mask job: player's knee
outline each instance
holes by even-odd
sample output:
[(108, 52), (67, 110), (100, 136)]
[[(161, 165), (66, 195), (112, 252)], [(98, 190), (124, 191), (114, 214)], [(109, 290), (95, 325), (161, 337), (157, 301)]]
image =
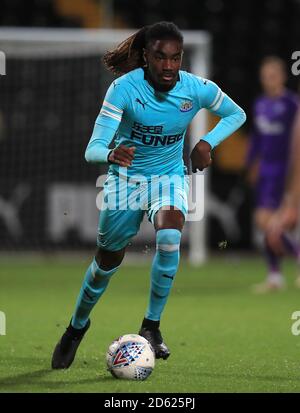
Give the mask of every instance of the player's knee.
[(181, 233), (179, 230), (175, 229), (163, 229), (156, 232), (156, 242), (157, 250), (160, 252), (178, 252), (180, 247)]
[(261, 231), (266, 232), (267, 227), (268, 225), (268, 221), (264, 219), (265, 218), (261, 216), (257, 216), (255, 221), (256, 223), (256, 225)]
[(99, 248), (98, 249), (95, 256), (95, 260), (99, 268), (104, 269), (102, 270), (108, 271), (113, 269), (117, 267), (121, 264), (125, 254), (125, 249), (124, 249), (117, 251), (110, 251)]
[(101, 281), (105, 281), (105, 280), (109, 281), (109, 280), (112, 276), (118, 269), (118, 266), (114, 266), (113, 268), (107, 269), (106, 270), (99, 266), (96, 260), (96, 258), (95, 257), (92, 263), (92, 272), (94, 281), (96, 284)]
[(167, 206), (166, 209), (162, 208), (156, 213), (155, 218), (155, 226), (156, 230), (168, 229), (176, 229), (180, 231), (181, 231), (184, 225), (185, 219), (184, 215), (182, 211), (172, 206)]
[(273, 217), (273, 213), (270, 211), (269, 211), (260, 210), (256, 212), (255, 217), (255, 223), (256, 225), (261, 231), (266, 232), (266, 231), (268, 228), (270, 222)]

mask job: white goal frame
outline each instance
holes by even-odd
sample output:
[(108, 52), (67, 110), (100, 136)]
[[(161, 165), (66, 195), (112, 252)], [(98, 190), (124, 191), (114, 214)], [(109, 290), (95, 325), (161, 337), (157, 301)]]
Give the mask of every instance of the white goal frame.
[[(40, 56), (44, 53), (51, 56), (51, 49), (56, 55), (60, 53), (65, 55), (70, 51), (74, 54), (78, 49), (82, 55), (85, 49), (88, 53), (92, 49), (103, 53), (112, 48), (134, 33), (138, 29), (67, 29), (45, 28), (27, 28), (5, 27), (0, 29), (0, 51), (5, 52), (7, 60), (11, 56), (32, 55), (34, 44), (37, 55)], [(210, 71), (211, 39), (210, 35), (206, 32), (202, 31), (182, 31), (185, 48), (189, 48), (191, 55), (191, 73), (207, 78)], [(189, 251), (188, 256), (190, 264), (195, 265), (201, 265), (205, 260), (207, 255), (206, 244), (206, 220), (204, 217), (201, 221), (187, 222), (189, 243)], [(195, 117), (190, 127), (191, 143), (192, 148), (207, 131), (207, 111), (200, 111)], [(208, 187), (208, 173), (205, 171), (205, 186)], [(47, 44), (47, 48), (42, 47)]]

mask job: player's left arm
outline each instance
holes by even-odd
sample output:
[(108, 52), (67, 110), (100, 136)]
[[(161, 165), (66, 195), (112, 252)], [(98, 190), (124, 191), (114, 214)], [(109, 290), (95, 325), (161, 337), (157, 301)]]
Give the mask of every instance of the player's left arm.
[(198, 169), (202, 170), (211, 164), (211, 151), (220, 143), (228, 137), (240, 127), (246, 120), (246, 115), (243, 109), (239, 106), (228, 96), (213, 82), (201, 78), (200, 82), (199, 93), (200, 107), (207, 109), (221, 118), (215, 127), (200, 139), (199, 143), (194, 148), (191, 154), (192, 166), (193, 173)]

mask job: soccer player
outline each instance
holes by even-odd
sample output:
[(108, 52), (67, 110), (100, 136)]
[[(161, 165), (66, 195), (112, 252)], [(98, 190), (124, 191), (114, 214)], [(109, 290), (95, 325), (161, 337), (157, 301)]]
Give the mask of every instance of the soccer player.
[[(282, 203), (268, 227), (267, 234), (267, 242), (275, 254), (283, 254), (285, 252), (285, 247), (284, 238), (286, 237), (285, 233), (295, 228), (299, 221), (300, 205), (300, 108), (297, 113), (297, 117), (295, 122), (295, 126), (293, 130), (293, 136), (291, 148), (290, 164), (287, 184)], [(300, 280), (299, 278), (295, 281), (300, 288)]]
[[(96, 254), (86, 273), (70, 323), (54, 351), (51, 367), (58, 369), (68, 368), (74, 359), (77, 348), (90, 325), (90, 312), (104, 292), (111, 278), (120, 266), (130, 239), (136, 234), (145, 213), (156, 230), (156, 250), (151, 269), (151, 287), (148, 307), (140, 328), (139, 333), (151, 343), (157, 358), (167, 359), (171, 352), (164, 342), (160, 330), (160, 321), (178, 268), (181, 234), (187, 213), (187, 173), (182, 158), (184, 137), (189, 124), (199, 110), (205, 108), (222, 118), (213, 129), (201, 138), (191, 153), (192, 171), (202, 170), (210, 165), (212, 149), (242, 125), (246, 118), (244, 111), (235, 103), (213, 82), (180, 70), (183, 52), (183, 35), (172, 22), (160, 22), (150, 26), (144, 27), (123, 42), (116, 49), (104, 55), (104, 61), (108, 69), (121, 76), (112, 82), (107, 92), (85, 154), (86, 160), (93, 163), (107, 162), (109, 166), (108, 177), (104, 185), (104, 201), (108, 201), (108, 207), (100, 211)], [(132, 194), (140, 197), (143, 208), (123, 208), (127, 201), (132, 203)], [(122, 208), (115, 208), (110, 199), (119, 199)], [(170, 185), (172, 191), (162, 191), (158, 188), (157, 180), (163, 188)], [(109, 150), (109, 145), (115, 137), (115, 147)], [(175, 176), (180, 179), (168, 181)]]
[[(259, 157), (260, 163), (256, 187), (255, 223), (264, 235), (265, 255), (268, 267), (268, 273), (265, 282), (254, 287), (255, 292), (260, 293), (280, 289), (284, 286), (284, 281), (280, 266), (280, 256), (270, 249), (265, 237), (268, 227), (282, 200), (287, 174), (289, 160), (291, 133), (298, 106), (298, 98), (294, 93), (286, 89), (285, 85), (287, 78), (284, 62), (279, 57), (268, 56), (262, 62), (260, 68), (260, 80), (264, 94), (254, 102), (254, 125), (246, 161), (246, 169), (251, 170), (255, 162)], [(287, 237), (283, 235), (283, 240), (288, 251), (297, 257), (300, 249)]]

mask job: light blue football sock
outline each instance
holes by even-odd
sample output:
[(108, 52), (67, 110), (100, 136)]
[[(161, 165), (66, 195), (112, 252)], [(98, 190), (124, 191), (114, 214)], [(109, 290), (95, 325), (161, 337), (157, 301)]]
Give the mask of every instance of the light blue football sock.
[(148, 319), (155, 321), (159, 321), (163, 310), (166, 304), (179, 264), (179, 251), (181, 235), (181, 231), (174, 229), (163, 229), (156, 232), (156, 253), (153, 260), (151, 275), (151, 283), (150, 300), (145, 317)]
[(87, 270), (79, 295), (77, 301), (74, 313), (72, 319), (71, 323), (74, 328), (80, 329), (84, 327), (88, 321), (89, 315), (95, 305), (98, 301), (101, 296), (104, 292), (109, 282), (112, 275), (117, 271), (118, 267), (112, 269), (108, 271), (102, 270), (98, 265), (95, 258)]

